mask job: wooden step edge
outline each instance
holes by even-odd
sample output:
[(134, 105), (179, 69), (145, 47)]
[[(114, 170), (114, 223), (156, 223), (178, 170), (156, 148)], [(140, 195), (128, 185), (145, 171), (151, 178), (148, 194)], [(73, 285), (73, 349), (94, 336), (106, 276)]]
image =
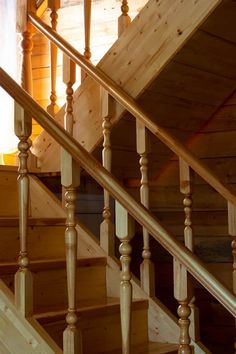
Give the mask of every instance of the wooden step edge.
[[(66, 268), (66, 262), (65, 258), (58, 258), (54, 259), (49, 259), (33, 260), (30, 262), (29, 269), (34, 272), (46, 270), (49, 270), (62, 268)], [(83, 258), (79, 258), (77, 261), (77, 267), (81, 267), (102, 266), (106, 266), (108, 260), (104, 257), (95, 257), (91, 258), (85, 257)], [(5, 274), (14, 273), (18, 270), (18, 266), (16, 262), (3, 262), (5, 263), (0, 263), (0, 274)]]
[[(136, 354), (177, 354), (178, 352), (178, 346), (177, 344), (165, 343), (150, 342), (139, 345), (136, 345), (131, 347), (131, 353)], [(121, 354), (121, 350), (117, 350), (104, 352), (100, 352), (99, 354)]]
[(34, 175), (35, 175), (39, 178), (44, 177), (60, 177), (61, 175), (61, 171), (48, 172), (36, 171), (35, 170)]
[[(65, 225), (66, 219), (64, 218), (29, 218), (28, 221), (28, 225), (31, 226), (50, 226), (61, 225)], [(0, 217), (0, 227), (15, 227), (19, 226), (19, 218), (17, 217)]]
[[(106, 315), (110, 315), (120, 312), (120, 307), (119, 298), (105, 298), (98, 300), (84, 300), (79, 302), (77, 307), (78, 317), (83, 317), (89, 318), (102, 316)], [(45, 311), (43, 312), (39, 311), (38, 313), (34, 314), (34, 318), (38, 320), (42, 324), (61, 321), (64, 320), (67, 313), (66, 309), (59, 310), (55, 309), (54, 311)], [(143, 299), (134, 299), (132, 305), (132, 310), (136, 311), (142, 309), (148, 309), (148, 301)]]
[[(178, 207), (171, 207), (153, 206), (149, 208), (152, 212), (152, 213), (165, 212), (167, 213), (172, 212), (180, 212), (181, 210), (181, 205)], [(196, 212), (227, 212), (227, 207), (223, 208), (224, 207), (218, 207), (214, 209), (212, 208), (207, 208), (195, 207), (194, 210)]]
[(0, 165), (0, 173), (1, 171), (8, 172), (18, 172), (18, 167), (16, 166), (4, 165)]

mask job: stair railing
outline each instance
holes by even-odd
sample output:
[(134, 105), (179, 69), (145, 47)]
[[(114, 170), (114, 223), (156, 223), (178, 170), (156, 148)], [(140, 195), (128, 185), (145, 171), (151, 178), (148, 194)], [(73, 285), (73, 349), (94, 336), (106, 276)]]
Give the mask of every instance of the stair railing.
[[(186, 281), (187, 271), (204, 286), (232, 315), (236, 317), (236, 299), (233, 293), (229, 290), (214, 276), (209, 271), (205, 266), (191, 251), (178, 241), (157, 221), (143, 205), (135, 201), (114, 177), (92, 156), (77, 142), (58, 124), (54, 121), (50, 115), (46, 112), (0, 68), (0, 84), (14, 99), (24, 110), (24, 117), (28, 115), (34, 116), (37, 121), (74, 159), (83, 168), (104, 188), (112, 195), (121, 206), (118, 206), (119, 214), (117, 214), (122, 223), (118, 226), (117, 233), (122, 242), (120, 249), (121, 253), (122, 272), (121, 275), (121, 293), (123, 297), (122, 303), (126, 305), (126, 309), (121, 312), (122, 333), (123, 353), (129, 353), (129, 342), (130, 314), (128, 320), (127, 317), (131, 303), (130, 275), (129, 266), (131, 249), (129, 243), (132, 236), (132, 229), (129, 215), (133, 217), (143, 227), (174, 257), (176, 264), (176, 277), (181, 281)], [(189, 337), (188, 330), (189, 323), (188, 318), (190, 312), (186, 303), (188, 295), (181, 287), (179, 282), (179, 288), (175, 290), (175, 294), (180, 303), (179, 313), (180, 317), (180, 347), (181, 353), (190, 353)], [(234, 197), (229, 190), (228, 192), (230, 199), (234, 201)], [(24, 219), (24, 214), (20, 216)], [(25, 296), (25, 292), (20, 295)], [(222, 189), (227, 188), (223, 186)]]
[[(232, 192), (216, 178), (210, 178), (215, 176), (202, 164), (188, 151), (178, 141), (174, 139), (163, 129), (154, 125), (144, 112), (137, 105), (134, 101), (123, 92), (102, 73), (96, 77), (96, 72), (92, 71), (90, 73), (98, 81), (100, 76), (102, 85), (108, 91), (104, 93), (109, 97), (109, 93), (128, 109), (137, 118), (137, 122), (143, 126), (145, 132), (146, 128), (153, 132), (156, 136), (174, 151), (180, 157), (180, 166), (185, 166), (186, 171), (191, 167), (204, 178), (212, 181), (211, 185), (220, 193), (224, 196), (226, 195), (231, 196), (228, 200), (229, 219), (229, 232), (234, 238), (232, 244), (234, 259), (233, 274), (235, 292), (236, 263), (235, 238), (235, 198)], [(190, 340), (188, 334), (188, 328), (190, 323), (188, 318), (190, 314), (189, 303), (192, 308), (191, 313), (195, 319), (191, 298), (189, 291), (189, 283), (186, 268), (179, 262), (175, 259), (174, 266), (175, 275), (174, 280), (174, 289), (175, 296), (180, 305), (178, 312), (180, 316), (181, 342), (182, 350), (187, 353), (190, 347)], [(149, 241), (149, 236), (146, 228), (143, 226), (144, 240), (144, 248), (143, 255), (145, 255), (141, 270), (141, 277), (142, 285), (146, 292), (152, 296), (153, 292), (154, 273), (150, 258)], [(185, 244), (191, 251), (193, 243), (192, 240), (191, 219), (191, 193), (185, 188), (181, 187), (181, 191), (185, 194), (184, 202), (186, 219), (185, 220)], [(146, 207), (148, 207), (147, 174), (147, 159), (141, 156), (140, 163), (140, 167), (142, 176), (141, 189), (141, 200)], [(104, 160), (107, 166), (111, 165), (110, 157), (111, 153), (109, 138), (110, 131), (108, 116), (104, 119), (104, 154), (106, 157)], [(127, 1), (122, 1), (122, 14), (119, 20), (119, 31), (121, 33), (129, 22)], [(107, 234), (110, 235), (109, 230), (112, 230), (109, 212), (109, 193), (104, 189), (104, 198), (105, 202), (104, 209), (104, 216), (105, 226), (109, 225)], [(60, 47), (57, 42), (55, 32), (54, 35), (54, 40), (50, 37), (49, 33), (45, 33), (52, 42), (52, 46), (56, 49), (56, 44)], [(140, 155), (146, 155), (146, 146)], [(79, 59), (77, 51), (78, 64), (83, 66)], [(30, 58), (30, 54), (25, 51), (27, 54), (26, 58)], [(106, 247), (110, 250), (110, 244)], [(62, 42), (59, 35), (59, 42)], [(92, 69), (87, 66), (87, 70)], [(199, 171), (206, 175), (203, 176)], [(183, 285), (179, 287), (180, 282)], [(65, 50), (62, 45), (61, 49)], [(25, 47), (27, 47), (27, 40), (26, 43)], [(72, 54), (71, 58), (74, 59)]]
[(110, 78), (90, 62), (84, 59), (84, 56), (81, 54), (67, 42), (57, 33), (55, 32), (38, 17), (31, 13), (28, 16), (31, 23), (42, 33), (53, 42), (66, 54), (90, 76), (98, 83), (119, 103), (136, 118), (139, 122), (144, 124), (149, 131), (151, 132), (177, 155), (181, 157), (189, 166), (221, 195), (227, 200), (236, 205), (236, 197), (233, 191), (216, 177), (208, 166), (201, 161), (178, 140), (175, 138), (163, 128), (154, 123), (148, 115), (132, 97), (125, 92)]
[[(29, 20), (37, 29), (43, 33), (56, 45), (65, 53), (89, 75), (93, 78), (106, 90), (108, 95), (110, 95), (133, 115), (137, 119), (138, 123), (142, 125), (151, 132), (174, 152), (188, 168), (192, 169), (197, 173), (222, 196), (227, 200), (229, 208), (229, 232), (234, 237), (232, 245), (234, 259), (233, 268), (233, 289), (235, 290), (236, 283), (235, 248), (235, 234), (232, 226), (235, 212), (234, 207), (236, 204), (236, 198), (234, 193), (229, 187), (225, 185), (210, 171), (208, 167), (201, 162), (176, 139), (171, 136), (165, 129), (156, 125), (148, 116), (140, 106), (115, 83), (97, 68), (93, 66), (90, 62), (86, 61), (83, 56), (47, 26), (33, 14), (29, 14)], [(178, 293), (178, 286), (175, 287), (176, 298), (179, 302), (180, 306), (179, 313), (189, 312), (188, 304), (192, 297), (194, 301), (194, 295), (190, 296), (189, 292), (188, 279), (186, 269), (177, 263), (174, 263), (176, 278), (186, 279), (186, 287), (185, 295)], [(151, 294), (154, 280), (154, 273), (151, 267), (151, 261), (149, 256), (148, 261), (144, 260), (148, 267), (148, 283), (147, 287), (142, 277), (142, 284), (143, 288), (146, 286), (146, 290)], [(144, 247), (148, 249), (147, 232), (144, 227)], [(123, 2), (123, 12), (122, 16), (126, 16), (124, 9), (127, 9), (127, 2)], [(185, 231), (185, 235), (190, 234), (190, 227)], [(184, 200), (188, 204), (190, 200), (189, 196)], [(197, 311), (195, 316), (193, 311), (192, 316), (197, 320)], [(184, 326), (182, 333), (188, 332)], [(144, 172), (144, 166), (141, 166), (143, 174)], [(197, 310), (193, 305), (191, 309)], [(104, 133), (108, 134), (105, 128)], [(186, 323), (187, 320), (179, 323)], [(109, 195), (105, 198), (109, 200)], [(188, 214), (185, 219), (189, 219)], [(187, 310), (181, 310), (182, 307)], [(146, 268), (142, 267), (142, 271)], [(186, 338), (186, 342), (190, 341)], [(109, 166), (112, 164), (109, 161)], [(190, 302), (191, 306), (194, 303)], [(144, 197), (141, 197), (144, 201)], [(145, 254), (147, 255), (148, 251)]]

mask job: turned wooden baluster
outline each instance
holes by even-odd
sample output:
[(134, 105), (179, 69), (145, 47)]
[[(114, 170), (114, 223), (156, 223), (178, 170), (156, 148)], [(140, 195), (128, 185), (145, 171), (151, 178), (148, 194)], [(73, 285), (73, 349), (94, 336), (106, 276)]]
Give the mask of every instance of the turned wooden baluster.
[(91, 56), (90, 40), (91, 36), (91, 0), (84, 0), (84, 24), (85, 40), (85, 44), (84, 55), (86, 59), (90, 60)]
[[(181, 158), (179, 158), (180, 174), (180, 192), (185, 196), (183, 201), (185, 217), (184, 226), (185, 224), (184, 233), (184, 243), (187, 248), (193, 252), (194, 252), (194, 237), (192, 223), (192, 196), (191, 175), (191, 171), (189, 165)], [(189, 305), (191, 309), (190, 322), (190, 334), (192, 339), (196, 341), (200, 340), (199, 319), (199, 311), (195, 304), (194, 288), (193, 287), (192, 280), (189, 276), (188, 283), (188, 293), (190, 301)]]
[(31, 56), (32, 55), (33, 43), (32, 39), (34, 31), (32, 25), (27, 22), (27, 14), (28, 10), (33, 11), (32, 6), (32, 1), (22, 0), (17, 0), (16, 26), (16, 32), (21, 34), (21, 42), (20, 42), (22, 54), (21, 59), (21, 84), (22, 88), (28, 92), (32, 97), (33, 93), (32, 65)]
[[(235, 295), (236, 293), (236, 206), (232, 203), (229, 200), (228, 205), (228, 227), (229, 235), (232, 236), (232, 243), (231, 243), (233, 259), (233, 270), (232, 277), (233, 291)], [(234, 350), (235, 354), (236, 354), (236, 339), (235, 337), (234, 346)]]
[[(16, 18), (16, 32), (21, 34), (21, 39), (20, 43), (21, 49), (21, 87), (26, 91), (33, 97), (33, 84), (32, 67), (32, 63), (33, 37), (35, 30), (33, 26), (27, 21), (27, 14), (29, 10), (32, 14), (36, 11), (35, 2), (34, 0), (17, 0), (17, 4), (16, 9), (17, 7)], [(29, 151), (28, 165), (30, 170), (37, 169), (37, 161), (35, 156)]]
[(175, 259), (174, 260), (174, 295), (175, 299), (179, 302), (179, 306), (177, 311), (179, 318), (179, 324), (180, 332), (179, 343), (178, 354), (192, 354), (192, 349), (190, 345), (191, 339), (189, 333), (190, 321), (189, 317), (191, 313), (191, 309), (189, 305), (188, 284), (188, 274), (186, 268)]
[(32, 315), (33, 311), (33, 278), (31, 273), (28, 268), (29, 260), (27, 250), (28, 219), (29, 199), (29, 182), (27, 164), (29, 145), (28, 140), (31, 134), (32, 128), (32, 121), (30, 116), (24, 112), (23, 108), (16, 103), (15, 104), (15, 134), (20, 140), (18, 145), (19, 153), (19, 166), (18, 173), (19, 171), (18, 182), (19, 206), (19, 226), (20, 248), (18, 262), (19, 268), (15, 276), (15, 302), (17, 307), (25, 317)]
[(130, 354), (131, 321), (132, 292), (130, 265), (131, 259), (130, 255), (132, 250), (130, 242), (134, 235), (134, 221), (123, 206), (116, 202), (116, 236), (120, 239), (121, 243), (119, 249), (121, 255), (120, 259), (121, 263), (121, 272), (120, 295), (120, 305), (121, 323), (122, 345), (122, 354)]
[(118, 37), (120, 37), (123, 32), (129, 25), (131, 23), (131, 19), (128, 13), (129, 11), (128, 1), (126, 0), (122, 0), (121, 11), (122, 12), (118, 19)]
[[(102, 157), (103, 165), (110, 173), (111, 169), (112, 154), (110, 137), (111, 131), (111, 123), (110, 121), (112, 117), (114, 109), (114, 101), (112, 97), (101, 87), (101, 112), (103, 119), (102, 127), (103, 129), (103, 146)], [(104, 202), (103, 217), (103, 221), (100, 226), (100, 244), (103, 249), (110, 255), (114, 255), (115, 247), (114, 225), (111, 219), (110, 196), (107, 190), (104, 189)]]
[[(50, 43), (50, 56), (51, 68), (50, 66), (51, 72), (51, 90), (50, 101), (51, 101), (47, 108), (48, 113), (52, 115), (53, 117), (58, 112), (59, 108), (57, 104), (56, 82), (57, 78), (57, 56), (58, 50), (56, 45), (51, 42)], [(48, 0), (48, 6), (51, 10), (50, 19), (51, 17), (51, 27), (55, 32), (57, 28), (57, 22), (58, 16), (57, 12), (60, 7), (60, 0)]]
[[(141, 180), (140, 195), (141, 203), (147, 208), (149, 208), (149, 196), (148, 173), (148, 137), (145, 125), (137, 121), (136, 122), (136, 138), (137, 152), (140, 156), (139, 165), (140, 163)], [(151, 260), (151, 254), (149, 242), (149, 235), (147, 229), (143, 226), (143, 251), (142, 253), (143, 261), (140, 268), (141, 285), (144, 291), (148, 293), (151, 297), (155, 295), (155, 283), (154, 266)]]
[[(92, 54), (91, 53), (90, 43), (91, 41), (91, 7), (92, 1), (90, 0), (85, 0), (83, 1), (84, 5), (84, 40), (85, 44), (84, 53), (84, 57), (88, 60), (90, 60)], [(87, 75), (84, 70), (81, 70), (81, 83), (87, 76)]]
[[(82, 345), (81, 332), (77, 327), (78, 317), (76, 313), (76, 295), (77, 273), (77, 234), (75, 216), (76, 200), (77, 196), (76, 189), (80, 183), (80, 170), (78, 165), (66, 150), (62, 149), (61, 160), (61, 183), (65, 190), (65, 204), (67, 215), (65, 236), (66, 250), (67, 276), (68, 298), (68, 312), (66, 317), (67, 327), (63, 334), (63, 354), (82, 354)], [(75, 65), (65, 54), (63, 57), (63, 82), (67, 85), (66, 94), (66, 105), (64, 123), (65, 129), (73, 136), (73, 89), (72, 87), (75, 81)]]

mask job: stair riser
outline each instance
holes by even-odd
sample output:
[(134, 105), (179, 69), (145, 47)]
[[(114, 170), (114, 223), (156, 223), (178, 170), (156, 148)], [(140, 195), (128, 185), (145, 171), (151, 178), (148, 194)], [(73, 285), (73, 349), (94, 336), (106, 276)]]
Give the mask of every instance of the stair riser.
[[(64, 239), (65, 225), (56, 225), (54, 226), (30, 226), (28, 230), (28, 253), (31, 260), (40, 259), (65, 258), (65, 243)], [(0, 256), (1, 262), (12, 262), (13, 260), (17, 260), (19, 252), (20, 247), (19, 240), (19, 229), (16, 225), (15, 227), (0, 227), (1, 243)]]
[[(67, 299), (66, 268), (60, 268), (58, 269), (53, 269), (33, 272), (34, 280), (34, 312), (37, 313), (44, 311), (55, 309), (59, 309), (62, 310), (67, 308), (68, 304)], [(83, 300), (98, 299), (106, 297), (106, 273), (105, 266), (90, 266), (86, 267), (78, 267), (77, 298), (78, 301)], [(14, 274), (6, 274), (2, 276), (3, 281), (13, 290), (14, 286)]]
[[(106, 314), (104, 310), (104, 315), (86, 318), (86, 315), (82, 315), (79, 320), (79, 325), (82, 331), (83, 343), (83, 351), (87, 354), (92, 354), (120, 349), (121, 347), (121, 338), (120, 319), (119, 310), (112, 314)], [(134, 310), (132, 316), (132, 328), (131, 341), (132, 345), (137, 345), (142, 344), (148, 341), (147, 335), (148, 331), (147, 324), (147, 313), (146, 309)], [(65, 321), (60, 321), (53, 323), (49, 323), (43, 326), (61, 348), (62, 346), (62, 333), (66, 326)]]
[(19, 211), (18, 204), (17, 182), (17, 173), (15, 172), (4, 171), (0, 171), (0, 191), (1, 195), (0, 204), (0, 214), (2, 217), (5, 216), (18, 216)]

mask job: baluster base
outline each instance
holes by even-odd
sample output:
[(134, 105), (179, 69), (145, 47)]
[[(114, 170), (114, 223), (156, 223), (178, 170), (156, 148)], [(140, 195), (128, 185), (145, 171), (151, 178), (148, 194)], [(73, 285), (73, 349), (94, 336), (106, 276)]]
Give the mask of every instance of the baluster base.
[(76, 328), (72, 328), (68, 326), (64, 331), (63, 334), (63, 354), (82, 354), (82, 339), (81, 332)]
[(155, 274), (154, 265), (152, 261), (149, 260), (151, 259), (144, 259), (140, 266), (140, 270), (141, 286), (144, 291), (150, 296), (155, 296)]
[(190, 321), (189, 333), (191, 338), (196, 342), (200, 340), (200, 336), (199, 319), (199, 311), (198, 307), (197, 307), (192, 303), (190, 303), (189, 306), (191, 310), (191, 313), (189, 317)]
[(29, 317), (33, 315), (33, 276), (31, 272), (27, 269), (19, 269), (15, 275), (15, 304), (17, 308), (22, 314), (25, 317)]
[(52, 104), (52, 103), (48, 105), (47, 107), (47, 111), (52, 117), (56, 117), (55, 116), (58, 112), (60, 108), (56, 103)]
[(178, 349), (178, 354), (192, 354), (194, 353), (191, 347), (187, 345), (180, 345)]
[(124, 31), (130, 24), (131, 22), (131, 18), (127, 15), (121, 15), (118, 19), (118, 36), (119, 38)]
[(108, 220), (105, 220), (101, 223), (100, 228), (100, 246), (106, 251), (108, 255), (113, 256), (115, 253), (115, 244), (114, 227), (112, 222)]

